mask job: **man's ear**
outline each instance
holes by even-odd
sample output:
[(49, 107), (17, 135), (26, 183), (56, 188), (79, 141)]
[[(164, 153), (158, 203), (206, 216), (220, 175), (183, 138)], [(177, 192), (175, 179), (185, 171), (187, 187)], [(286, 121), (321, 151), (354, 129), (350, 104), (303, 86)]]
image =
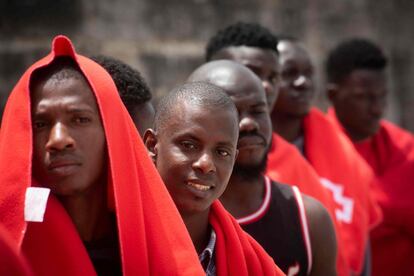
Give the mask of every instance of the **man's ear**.
[(157, 155), (157, 150), (156, 146), (158, 141), (157, 140), (157, 136), (154, 130), (150, 128), (145, 131), (143, 138), (144, 143), (148, 151), (149, 156), (155, 164), (156, 161)]
[(328, 98), (331, 103), (333, 103), (337, 97), (339, 92), (339, 86), (337, 84), (333, 83), (328, 83), (326, 87), (327, 95)]

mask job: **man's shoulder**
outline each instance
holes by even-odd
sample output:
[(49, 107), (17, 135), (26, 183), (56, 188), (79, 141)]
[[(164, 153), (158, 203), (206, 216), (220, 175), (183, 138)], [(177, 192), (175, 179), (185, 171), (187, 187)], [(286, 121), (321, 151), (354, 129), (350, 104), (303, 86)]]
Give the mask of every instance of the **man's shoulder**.
[(399, 149), (409, 152), (410, 151), (414, 151), (414, 138), (413, 134), (406, 130), (389, 121), (385, 120), (382, 120), (380, 129), (377, 135), (381, 136), (382, 139), (386, 139), (396, 147)]
[(288, 184), (277, 181), (271, 180), (271, 191), (273, 195), (275, 192), (279, 192), (283, 194), (293, 195), (294, 194), (293, 190), (293, 186)]

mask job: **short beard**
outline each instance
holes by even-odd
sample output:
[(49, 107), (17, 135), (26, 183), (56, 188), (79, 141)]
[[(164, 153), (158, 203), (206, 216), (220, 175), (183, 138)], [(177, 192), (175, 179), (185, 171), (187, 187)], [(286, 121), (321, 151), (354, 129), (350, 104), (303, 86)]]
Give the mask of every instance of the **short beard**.
[(267, 166), (267, 162), (268, 158), (267, 159), (268, 154), (265, 154), (265, 155), (261, 161), (257, 164), (251, 165), (243, 165), (239, 164), (236, 162), (233, 169), (233, 175), (237, 175), (239, 177), (243, 179), (249, 180), (253, 180), (259, 177), (264, 173)]

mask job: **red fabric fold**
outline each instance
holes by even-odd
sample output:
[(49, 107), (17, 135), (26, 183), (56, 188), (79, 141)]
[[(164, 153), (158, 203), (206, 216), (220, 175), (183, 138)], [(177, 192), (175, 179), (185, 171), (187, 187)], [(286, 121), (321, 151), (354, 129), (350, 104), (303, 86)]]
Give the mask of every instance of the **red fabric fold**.
[(31, 173), (32, 141), (29, 82), (32, 71), (51, 63), (55, 57), (63, 55), (72, 57), (76, 61), (95, 94), (105, 132), (109, 159), (108, 196), (113, 200), (117, 223), (123, 274), (128, 275), (204, 275), (193, 245), (183, 222), (169, 194), (150, 159), (133, 123), (121, 101), (111, 77), (103, 68), (91, 60), (76, 53), (69, 39), (63, 36), (57, 36), (53, 42), (52, 52), (47, 56), (30, 67), (17, 84), (8, 100), (3, 117), (0, 139), (0, 206), (0, 220), (11, 233), (16, 245), (22, 246), (35, 270), (43, 275), (94, 275), (95, 273), (85, 249), (70, 219), (58, 201), (51, 197), (48, 202), (44, 223), (24, 222), (24, 202), (26, 188), (34, 185)]
[(0, 224), (0, 275), (17, 276), (29, 276), (33, 275), (33, 274), (26, 260), (20, 253), (16, 244), (12, 239), (7, 231)]
[(329, 211), (333, 211), (333, 202), (331, 196), (325, 188), (320, 184), (319, 177), (312, 167), (295, 147), (286, 141), (276, 133), (273, 133), (272, 145), (268, 155), (268, 160), (266, 174), (273, 180), (297, 186), (301, 191), (301, 192), (311, 196), (319, 200)]
[[(377, 177), (372, 188), (371, 192), (381, 207), (384, 219), (382, 223), (372, 231), (371, 235), (373, 270), (373, 275), (414, 275), (414, 265), (412, 261), (414, 256), (414, 188), (412, 184), (414, 177), (414, 138), (412, 134), (382, 119), (378, 132), (373, 136), (361, 142), (354, 142), (355, 148), (373, 169)], [(339, 128), (346, 133), (335, 115), (335, 111), (331, 108), (328, 113)], [(390, 254), (390, 252), (398, 252), (398, 254)]]
[(332, 194), (325, 188), (321, 184), (319, 177), (315, 171), (305, 158), (301, 154), (296, 147), (292, 145), (277, 134), (273, 132), (272, 141), (272, 145), (268, 155), (268, 159), (266, 173), (270, 178), (276, 181), (299, 187), (300, 191), (305, 194), (311, 196), (321, 202), (329, 212), (334, 223), (337, 235), (338, 255), (337, 267), (338, 275), (349, 275), (349, 269), (344, 258), (342, 241), (339, 235), (340, 231), (340, 224), (335, 217), (335, 204), (332, 198)]
[(374, 179), (373, 172), (366, 162), (360, 157), (347, 137), (341, 133), (331, 120), (330, 120), (321, 112), (316, 109), (312, 109), (308, 115), (304, 118), (303, 124), (305, 141), (304, 145), (306, 157), (315, 170), (322, 179), (326, 186), (330, 186), (335, 200), (337, 217), (342, 217), (341, 222), (341, 235), (347, 260), (352, 270), (356, 272), (360, 272), (363, 265), (365, 250), (370, 229), (379, 223), (381, 219), (381, 211), (369, 193), (371, 185)]
[(217, 199), (212, 205), (210, 210), (209, 221), (217, 235), (216, 248), (215, 246), (216, 258), (216, 267), (217, 275), (241, 275), (285, 275), (275, 264), (273, 260), (255, 240), (250, 235), (243, 231), (237, 222), (224, 208)]

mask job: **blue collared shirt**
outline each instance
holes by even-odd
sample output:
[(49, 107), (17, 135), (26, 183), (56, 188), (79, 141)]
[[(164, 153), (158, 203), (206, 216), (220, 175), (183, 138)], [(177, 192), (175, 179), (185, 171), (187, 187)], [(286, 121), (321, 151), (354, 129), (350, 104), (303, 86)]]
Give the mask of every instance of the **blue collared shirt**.
[(206, 273), (206, 276), (215, 276), (216, 274), (215, 258), (215, 254), (216, 234), (215, 232), (212, 228), (210, 239), (207, 246), (199, 256), (199, 258), (200, 262), (204, 269)]

